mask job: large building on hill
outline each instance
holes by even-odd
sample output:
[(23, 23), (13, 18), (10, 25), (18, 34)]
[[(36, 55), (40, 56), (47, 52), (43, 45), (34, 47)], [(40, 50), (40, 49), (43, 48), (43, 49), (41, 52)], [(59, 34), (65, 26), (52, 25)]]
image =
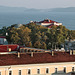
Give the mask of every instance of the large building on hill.
[(59, 26), (63, 24), (49, 19), (44, 19), (43, 21), (35, 22), (38, 26), (39, 25), (50, 28), (53, 26)]
[[(75, 53), (71, 52), (73, 51), (67, 52), (53, 52), (55, 51), (49, 52), (38, 52), (38, 49), (37, 52), (34, 52), (33, 50), (29, 52), (19, 53), (21, 52), (14, 53), (10, 53), (4, 54), (6, 53), (2, 54), (0, 52), (0, 75), (72, 75), (73, 72), (73, 75), (75, 75)], [(15, 49), (16, 51), (18, 50), (16, 49)]]

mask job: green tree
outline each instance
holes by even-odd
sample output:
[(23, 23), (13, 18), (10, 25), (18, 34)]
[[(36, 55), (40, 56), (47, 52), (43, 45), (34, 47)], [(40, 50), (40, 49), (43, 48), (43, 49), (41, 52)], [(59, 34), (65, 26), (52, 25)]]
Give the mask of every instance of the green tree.
[(35, 49), (36, 48), (40, 48), (39, 49), (41, 48), (41, 44), (40, 41), (36, 41), (34, 44)]
[(46, 43), (44, 42), (42, 42), (41, 47), (41, 49), (47, 49)]

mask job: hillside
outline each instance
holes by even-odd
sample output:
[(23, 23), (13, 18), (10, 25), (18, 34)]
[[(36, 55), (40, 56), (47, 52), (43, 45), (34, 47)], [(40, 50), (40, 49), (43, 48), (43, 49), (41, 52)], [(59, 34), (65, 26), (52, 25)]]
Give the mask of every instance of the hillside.
[(34, 12), (38, 12), (43, 11), (41, 9), (37, 9), (31, 8), (31, 9), (23, 7), (10, 7), (4, 6), (0, 6), (0, 10), (2, 10), (0, 12), (15, 12), (19, 13), (20, 12), (25, 12), (23, 13), (28, 12), (26, 13)]
[(19, 7), (10, 7), (4, 6), (0, 6), (0, 10), (2, 10), (0, 12), (19, 12), (17, 13), (22, 12), (26, 13), (24, 12), (28, 13), (35, 12), (33, 13), (38, 12), (75, 12), (75, 7), (62, 8), (56, 8), (44, 9), (37, 9), (31, 8)]
[(27, 8), (21, 7), (10, 7), (4, 6), (0, 6), (0, 10), (2, 10), (0, 12), (25, 12), (23, 11)]
[(75, 7), (69, 7), (67, 8), (55, 8), (49, 11), (54, 12), (75, 12)]

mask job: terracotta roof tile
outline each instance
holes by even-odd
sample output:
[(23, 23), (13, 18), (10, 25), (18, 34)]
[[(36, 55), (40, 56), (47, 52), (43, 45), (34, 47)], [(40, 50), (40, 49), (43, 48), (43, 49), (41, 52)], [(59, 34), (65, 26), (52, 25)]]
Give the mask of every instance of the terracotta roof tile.
[(0, 45), (0, 52), (8, 52), (7, 49), (7, 48), (11, 48), (11, 51), (17, 51), (17, 49), (18, 45)]
[(30, 53), (25, 53), (20, 55), (20, 58), (18, 58), (17, 54), (8, 54), (0, 55), (0, 66), (7, 65), (16, 65), (29, 64), (33, 64), (46, 63), (52, 63), (65, 62), (75, 62), (75, 55), (69, 55), (69, 53), (61, 52), (55, 52), (53, 57), (51, 54), (52, 53), (33, 53), (33, 57), (32, 58)]
[[(54, 23), (56, 21), (54, 21), (47, 19), (48, 20), (44, 20), (37, 23)], [(56, 23), (57, 23), (58, 22), (56, 22)]]

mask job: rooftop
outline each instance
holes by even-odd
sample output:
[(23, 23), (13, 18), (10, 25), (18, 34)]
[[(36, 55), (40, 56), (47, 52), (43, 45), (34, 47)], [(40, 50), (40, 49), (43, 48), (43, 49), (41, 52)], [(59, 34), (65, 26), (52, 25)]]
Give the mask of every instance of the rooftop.
[(31, 53), (21, 53), (19, 58), (17, 53), (13, 54), (0, 54), (0, 66), (11, 65), (17, 65), (30, 64), (35, 64), (48, 63), (52, 63), (65, 62), (75, 62), (75, 55), (70, 55), (69, 52), (54, 52), (54, 56), (51, 56), (53, 55), (49, 52), (47, 53), (43, 52), (45, 53), (40, 53), (36, 52), (38, 53), (33, 53), (33, 57), (32, 58)]
[(53, 22), (59, 23), (57, 22), (52, 20), (46, 19), (42, 20), (44, 21), (37, 22), (40, 23), (55, 23)]
[(0, 45), (0, 52), (8, 52), (8, 48), (11, 48), (11, 51), (17, 51), (17, 49), (19, 45), (9, 44), (11, 45)]

